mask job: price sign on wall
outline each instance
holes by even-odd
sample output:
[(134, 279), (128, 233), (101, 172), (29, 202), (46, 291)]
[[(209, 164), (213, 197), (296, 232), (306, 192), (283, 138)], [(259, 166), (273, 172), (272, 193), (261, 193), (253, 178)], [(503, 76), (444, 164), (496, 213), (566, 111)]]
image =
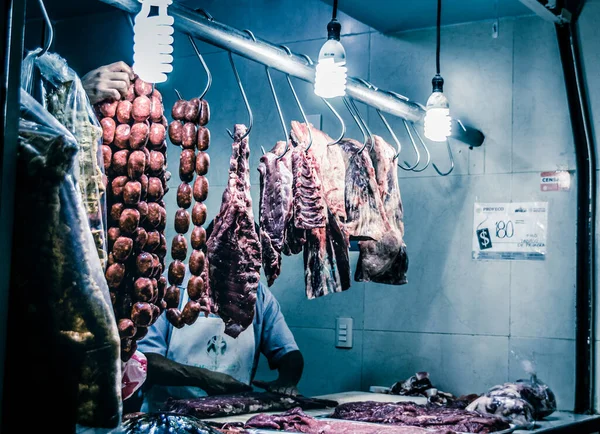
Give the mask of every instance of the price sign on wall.
[(547, 226), (548, 202), (527, 202), (525, 203), (474, 203), (474, 223), (472, 257), (477, 260), (545, 260), (547, 245)]

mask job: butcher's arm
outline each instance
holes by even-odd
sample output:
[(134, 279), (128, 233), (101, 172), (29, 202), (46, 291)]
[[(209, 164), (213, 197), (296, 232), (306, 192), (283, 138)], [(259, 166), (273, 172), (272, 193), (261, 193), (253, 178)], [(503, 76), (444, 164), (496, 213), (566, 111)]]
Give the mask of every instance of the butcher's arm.
[(298, 393), (297, 386), (302, 376), (304, 365), (304, 359), (287, 324), (277, 301), (269, 290), (263, 286), (261, 292), (264, 297), (263, 306), (263, 329), (261, 335), (261, 351), (267, 357), (271, 369), (278, 369), (278, 378), (270, 383), (258, 380), (253, 382), (255, 386), (274, 392), (294, 395)]
[(148, 363), (147, 378), (146, 382), (148, 386), (156, 385), (165, 386), (184, 386), (197, 387), (202, 389), (210, 395), (243, 392), (252, 390), (251, 387), (236, 380), (231, 376), (201, 368), (182, 364), (169, 359), (160, 354), (154, 353), (145, 353)]

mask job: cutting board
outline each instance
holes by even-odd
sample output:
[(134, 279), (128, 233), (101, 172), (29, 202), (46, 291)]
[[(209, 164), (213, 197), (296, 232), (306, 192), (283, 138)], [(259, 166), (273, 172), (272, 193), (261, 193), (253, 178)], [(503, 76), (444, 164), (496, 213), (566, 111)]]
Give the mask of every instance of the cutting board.
[[(357, 391), (351, 391), (318, 396), (313, 397), (316, 398), (333, 400), (341, 404), (352, 402), (368, 401), (385, 402), (404, 402), (411, 401), (420, 404), (425, 404), (428, 400), (423, 397), (412, 397)], [(256, 414), (243, 414), (219, 418), (205, 419), (208, 421), (222, 423), (226, 423), (239, 422), (244, 423)], [(332, 411), (332, 409), (322, 409), (318, 410), (308, 410), (304, 412), (310, 416), (317, 417), (328, 416)], [(283, 411), (276, 411), (274, 412), (266, 412), (263, 414), (279, 414)]]

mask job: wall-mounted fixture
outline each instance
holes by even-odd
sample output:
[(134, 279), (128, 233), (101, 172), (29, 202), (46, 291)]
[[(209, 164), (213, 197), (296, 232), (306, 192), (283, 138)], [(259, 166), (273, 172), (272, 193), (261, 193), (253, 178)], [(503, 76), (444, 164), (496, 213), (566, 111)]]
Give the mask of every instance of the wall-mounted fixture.
[(341, 29), (341, 25), (336, 18), (338, 0), (334, 0), (333, 8), (332, 19), (327, 25), (328, 39), (322, 47), (320, 51), (316, 68), (315, 81), (314, 90), (315, 94), (323, 98), (331, 98), (341, 96), (345, 96), (347, 74), (345, 49), (340, 41)]
[(135, 18), (134, 23), (134, 42), (133, 71), (143, 80), (149, 83), (161, 83), (167, 80), (167, 73), (172, 72), (173, 48), (174, 18), (167, 14), (167, 9), (173, 0), (139, 0), (142, 4), (142, 8)]
[(436, 142), (444, 142), (451, 134), (451, 120), (448, 100), (443, 93), (443, 87), (444, 81), (440, 74), (440, 49), (441, 17), (441, 4), (442, 0), (438, 0), (437, 11), (437, 33), (436, 56), (436, 74), (432, 81), (433, 92), (429, 98), (426, 105), (426, 114), (424, 120), (424, 134), (430, 140)]

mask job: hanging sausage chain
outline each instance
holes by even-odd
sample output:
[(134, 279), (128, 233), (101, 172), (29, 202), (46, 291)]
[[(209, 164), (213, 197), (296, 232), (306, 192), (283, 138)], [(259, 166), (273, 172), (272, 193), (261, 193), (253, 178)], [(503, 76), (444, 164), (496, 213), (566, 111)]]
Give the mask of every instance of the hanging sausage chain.
[[(169, 286), (165, 295), (167, 309), (166, 316), (169, 322), (178, 328), (193, 324), (202, 312), (207, 316), (211, 309), (208, 293), (208, 264), (206, 260), (206, 233), (202, 225), (206, 222), (207, 210), (205, 203), (208, 193), (208, 181), (205, 176), (208, 171), (210, 160), (207, 151), (210, 141), (210, 131), (205, 127), (209, 121), (210, 111), (207, 100), (194, 98), (188, 101), (180, 99), (176, 101), (172, 109), (173, 120), (169, 126), (169, 136), (172, 143), (181, 146), (179, 173), (181, 182), (177, 192), (177, 203), (179, 208), (176, 212), (174, 224), (177, 233), (172, 242), (171, 254), (172, 260), (169, 266), (168, 275)], [(182, 310), (179, 309), (181, 298), (180, 284), (182, 286), (185, 276), (185, 261), (188, 251), (188, 245), (186, 237), (190, 224), (190, 215), (187, 211), (192, 206), (191, 221), (194, 226), (191, 236), (191, 252), (188, 263), (190, 275), (187, 285), (188, 300)]]
[(168, 282), (164, 276), (167, 242), (164, 234), (167, 216), (163, 196), (168, 190), (167, 183), (171, 175), (166, 170), (167, 145), (165, 140), (167, 123), (160, 93), (150, 84), (136, 78), (124, 100), (103, 102), (96, 107), (103, 130), (103, 154), (108, 196), (107, 201), (110, 226), (107, 233), (109, 253), (108, 266), (105, 272), (121, 339), (121, 360), (126, 361), (135, 353), (138, 341), (146, 335), (148, 329), (167, 307), (163, 299)]

